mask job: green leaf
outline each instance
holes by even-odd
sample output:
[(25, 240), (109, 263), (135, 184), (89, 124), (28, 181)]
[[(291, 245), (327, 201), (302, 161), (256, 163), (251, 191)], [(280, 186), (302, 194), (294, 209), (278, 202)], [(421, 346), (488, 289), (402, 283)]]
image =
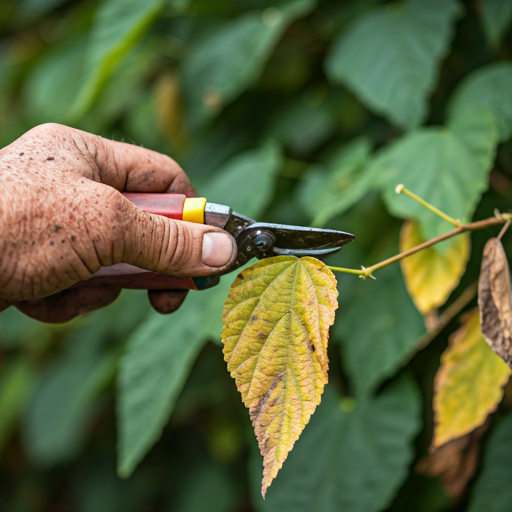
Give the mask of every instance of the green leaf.
[(128, 477), (147, 452), (159, 438), (196, 357), (205, 342), (200, 329), (201, 316), (193, 301), (188, 301), (180, 310), (179, 314), (171, 318), (152, 313), (128, 339), (125, 351), (120, 363), (118, 382), (118, 473), (123, 477)]
[(215, 172), (210, 182), (205, 186), (203, 191), (210, 202), (229, 205), (234, 211), (252, 218), (257, 218), (268, 205), (273, 196), (275, 177), (283, 162), (283, 156), (278, 146), (274, 143), (268, 143), (261, 149), (247, 151), (233, 157)]
[(327, 378), (328, 363), (327, 348), (329, 328), (334, 323), (334, 312), (337, 307), (336, 279), (330, 270), (319, 260), (309, 257), (278, 256), (261, 261), (239, 274), (231, 288), (223, 313), (224, 327), (222, 335), (224, 358), (250, 415), (264, 460), (262, 491), (263, 497), (320, 401)]
[(185, 98), (188, 108), (189, 118), (192, 126), (196, 126), (217, 113), (224, 107), (258, 79), (272, 50), (287, 27), (293, 20), (306, 14), (315, 6), (317, 0), (289, 0), (270, 11), (250, 12), (220, 26), (195, 46), (184, 61), (181, 68)]
[[(71, 111), (83, 84), (82, 78), (83, 62), (85, 54), (85, 42), (83, 38), (79, 38), (75, 41), (67, 41), (65, 45), (59, 46), (53, 49), (36, 64), (25, 83), (24, 93), (25, 105), (34, 124), (53, 122), (64, 124), (69, 123), (71, 119)], [(63, 76), (68, 77), (63, 81)]]
[(405, 477), (414, 455), (413, 440), (420, 426), (420, 400), (418, 390), (411, 380), (403, 378), (391, 383), (378, 397), (356, 400), (345, 398), (339, 398), (328, 386), (318, 409), (276, 480), (265, 501), (253, 493), (253, 499), (259, 512), (326, 512), (339, 511), (362, 512), (377, 512), (387, 508)]
[(396, 185), (401, 184), (452, 217), (464, 223), (469, 222), (482, 194), (488, 186), (487, 177), (493, 162), (498, 134), (493, 116), (487, 111), (478, 110), (455, 118), (447, 128), (435, 127), (422, 128), (409, 133), (387, 148), (383, 150), (372, 165), (372, 172), (379, 176), (384, 186), (384, 198), (389, 211), (402, 218), (413, 218), (418, 222), (422, 238), (429, 239), (453, 229), (446, 221), (435, 215), (418, 203), (403, 195), (395, 192)]
[(350, 377), (357, 395), (368, 394), (400, 368), (403, 362), (414, 350), (416, 341), (424, 332), (423, 318), (418, 312), (408, 294), (398, 266), (391, 266), (378, 271), (377, 281), (367, 280), (359, 280), (353, 285), (351, 296), (340, 303), (339, 312), (334, 327), (335, 340), (342, 343), (343, 363)]
[(394, 123), (407, 129), (415, 128), (424, 121), (428, 112), (427, 100), (435, 86), (441, 61), (448, 52), (453, 33), (454, 23), (461, 13), (461, 8), (455, 0), (408, 0), (403, 2), (373, 9), (362, 15), (335, 41), (326, 61), (326, 70), (332, 81), (344, 84), (351, 90), (372, 110), (387, 117)]
[(299, 189), (299, 201), (313, 218), (312, 224), (317, 227), (322, 227), (331, 219), (345, 211), (361, 199), (369, 190), (378, 184), (370, 173), (366, 172), (366, 167), (368, 163), (372, 145), (369, 139), (363, 136), (349, 143), (341, 148), (330, 161), (326, 172), (319, 166), (313, 166), (304, 177), (304, 181)]
[(81, 449), (85, 440), (94, 408), (93, 400), (104, 383), (114, 375), (118, 355), (114, 353), (102, 356), (98, 349), (98, 340), (94, 326), (90, 331), (77, 331), (75, 340), (67, 340), (69, 348), (65, 354), (47, 373), (40, 381), (33, 396), (24, 421), (24, 445), (30, 456), (38, 465), (49, 466), (71, 459)]
[(510, 483), (512, 479), (512, 413), (509, 413), (496, 427), (491, 434), (484, 456), (482, 472), (477, 480), (469, 506), (468, 512), (509, 512), (512, 508), (512, 487)]
[(268, 136), (277, 138), (281, 142), (295, 154), (300, 156), (309, 154), (320, 145), (336, 131), (336, 125), (332, 110), (325, 101), (321, 101), (320, 104), (303, 100), (295, 102), (286, 108), (277, 112), (272, 123)]
[(24, 358), (19, 358), (3, 365), (0, 377), (0, 453), (1, 453), (21, 416), (26, 406), (31, 393), (33, 390), (35, 378), (34, 371), (30, 364)]
[[(495, 116), (501, 141), (506, 140), (512, 135), (512, 96), (510, 92), (512, 88), (512, 63), (494, 63), (480, 68), (468, 75), (457, 88), (449, 105), (450, 118), (454, 119), (467, 115), (476, 110), (487, 109)], [(512, 1), (510, 5), (512, 10)]]
[(165, 0), (105, 0), (100, 6), (96, 14), (86, 54), (84, 77), (84, 85), (73, 108), (73, 115), (82, 116), (96, 98), (103, 85), (129, 51), (138, 41), (150, 27), (151, 23), (165, 5)]
[(481, 0), (479, 3), (481, 19), (485, 34), (490, 45), (493, 46), (498, 47), (501, 40), (509, 26), (512, 19), (512, 2), (509, 0)]
[(131, 335), (127, 341), (125, 351), (121, 359), (117, 384), (118, 390), (117, 417), (118, 439), (118, 473), (124, 477), (128, 477), (158, 439), (171, 414), (178, 396), (190, 372), (192, 366), (205, 341), (212, 338), (220, 338), (222, 327), (222, 307), (234, 277), (224, 276), (220, 285), (212, 289), (198, 292), (192, 292), (177, 314), (170, 317), (152, 313)]
[(241, 491), (235, 488), (234, 481), (224, 467), (214, 464), (210, 461), (200, 462), (196, 460), (192, 467), (187, 471), (177, 490), (175, 502), (172, 508), (172, 512), (229, 512), (237, 510), (237, 494)]

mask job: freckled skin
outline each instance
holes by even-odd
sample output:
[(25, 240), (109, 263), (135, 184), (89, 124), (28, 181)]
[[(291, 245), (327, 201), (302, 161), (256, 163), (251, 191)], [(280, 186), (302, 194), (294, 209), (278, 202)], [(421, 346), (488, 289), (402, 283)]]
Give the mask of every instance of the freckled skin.
[[(213, 268), (203, 265), (201, 258), (203, 233), (221, 230), (212, 227), (182, 222), (147, 214), (124, 198), (119, 191), (171, 192), (197, 196), (184, 171), (169, 157), (132, 145), (111, 141), (57, 124), (46, 124), (34, 128), (10, 145), (0, 150), (0, 291), (0, 312), (12, 304), (26, 314), (43, 321), (64, 322), (76, 316), (107, 305), (119, 295), (120, 290), (102, 286), (67, 290), (70, 286), (89, 277), (101, 267), (122, 262), (170, 275), (183, 276), (212, 275), (228, 267)], [(150, 291), (150, 301), (160, 313), (174, 312), (185, 299), (182, 291)]]

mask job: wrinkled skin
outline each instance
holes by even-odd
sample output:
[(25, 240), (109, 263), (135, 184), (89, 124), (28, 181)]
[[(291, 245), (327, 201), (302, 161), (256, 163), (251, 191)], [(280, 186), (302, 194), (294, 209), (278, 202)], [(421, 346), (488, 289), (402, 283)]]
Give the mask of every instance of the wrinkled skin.
[[(0, 152), (0, 311), (12, 305), (30, 317), (49, 322), (64, 322), (76, 316), (110, 304), (120, 294), (120, 289), (102, 286), (67, 289), (72, 285), (89, 277), (101, 267), (123, 262), (172, 276), (203, 276), (223, 272), (235, 256), (234, 242), (229, 236), (228, 254), (221, 265), (209, 266), (202, 262), (202, 237), (207, 232), (223, 232), (217, 228), (177, 221), (145, 213), (123, 197), (120, 191), (183, 193), (191, 197), (197, 195), (184, 172), (171, 158), (143, 148), (106, 139), (56, 124), (46, 124), (34, 128)], [(161, 313), (174, 312), (186, 297), (186, 291), (150, 291), (150, 303)]]

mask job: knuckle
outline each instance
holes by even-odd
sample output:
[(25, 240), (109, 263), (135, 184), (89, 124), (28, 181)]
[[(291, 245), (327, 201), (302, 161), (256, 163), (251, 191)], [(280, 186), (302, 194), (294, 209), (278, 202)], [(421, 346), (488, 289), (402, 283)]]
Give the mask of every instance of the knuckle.
[(45, 123), (37, 126), (26, 132), (25, 136), (36, 136), (41, 137), (52, 136), (58, 134), (62, 134), (69, 131), (71, 129), (61, 124), (55, 123)]

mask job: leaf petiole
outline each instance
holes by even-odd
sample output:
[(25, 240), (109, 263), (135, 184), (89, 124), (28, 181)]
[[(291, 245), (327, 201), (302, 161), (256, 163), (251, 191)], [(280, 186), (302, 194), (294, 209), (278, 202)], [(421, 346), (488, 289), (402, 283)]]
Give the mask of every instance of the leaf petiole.
[(460, 228), (462, 225), (461, 221), (454, 219), (426, 201), (412, 192), (405, 188), (403, 184), (398, 184), (394, 191), (398, 194), (402, 193), (411, 198), (443, 219), (456, 227)]

